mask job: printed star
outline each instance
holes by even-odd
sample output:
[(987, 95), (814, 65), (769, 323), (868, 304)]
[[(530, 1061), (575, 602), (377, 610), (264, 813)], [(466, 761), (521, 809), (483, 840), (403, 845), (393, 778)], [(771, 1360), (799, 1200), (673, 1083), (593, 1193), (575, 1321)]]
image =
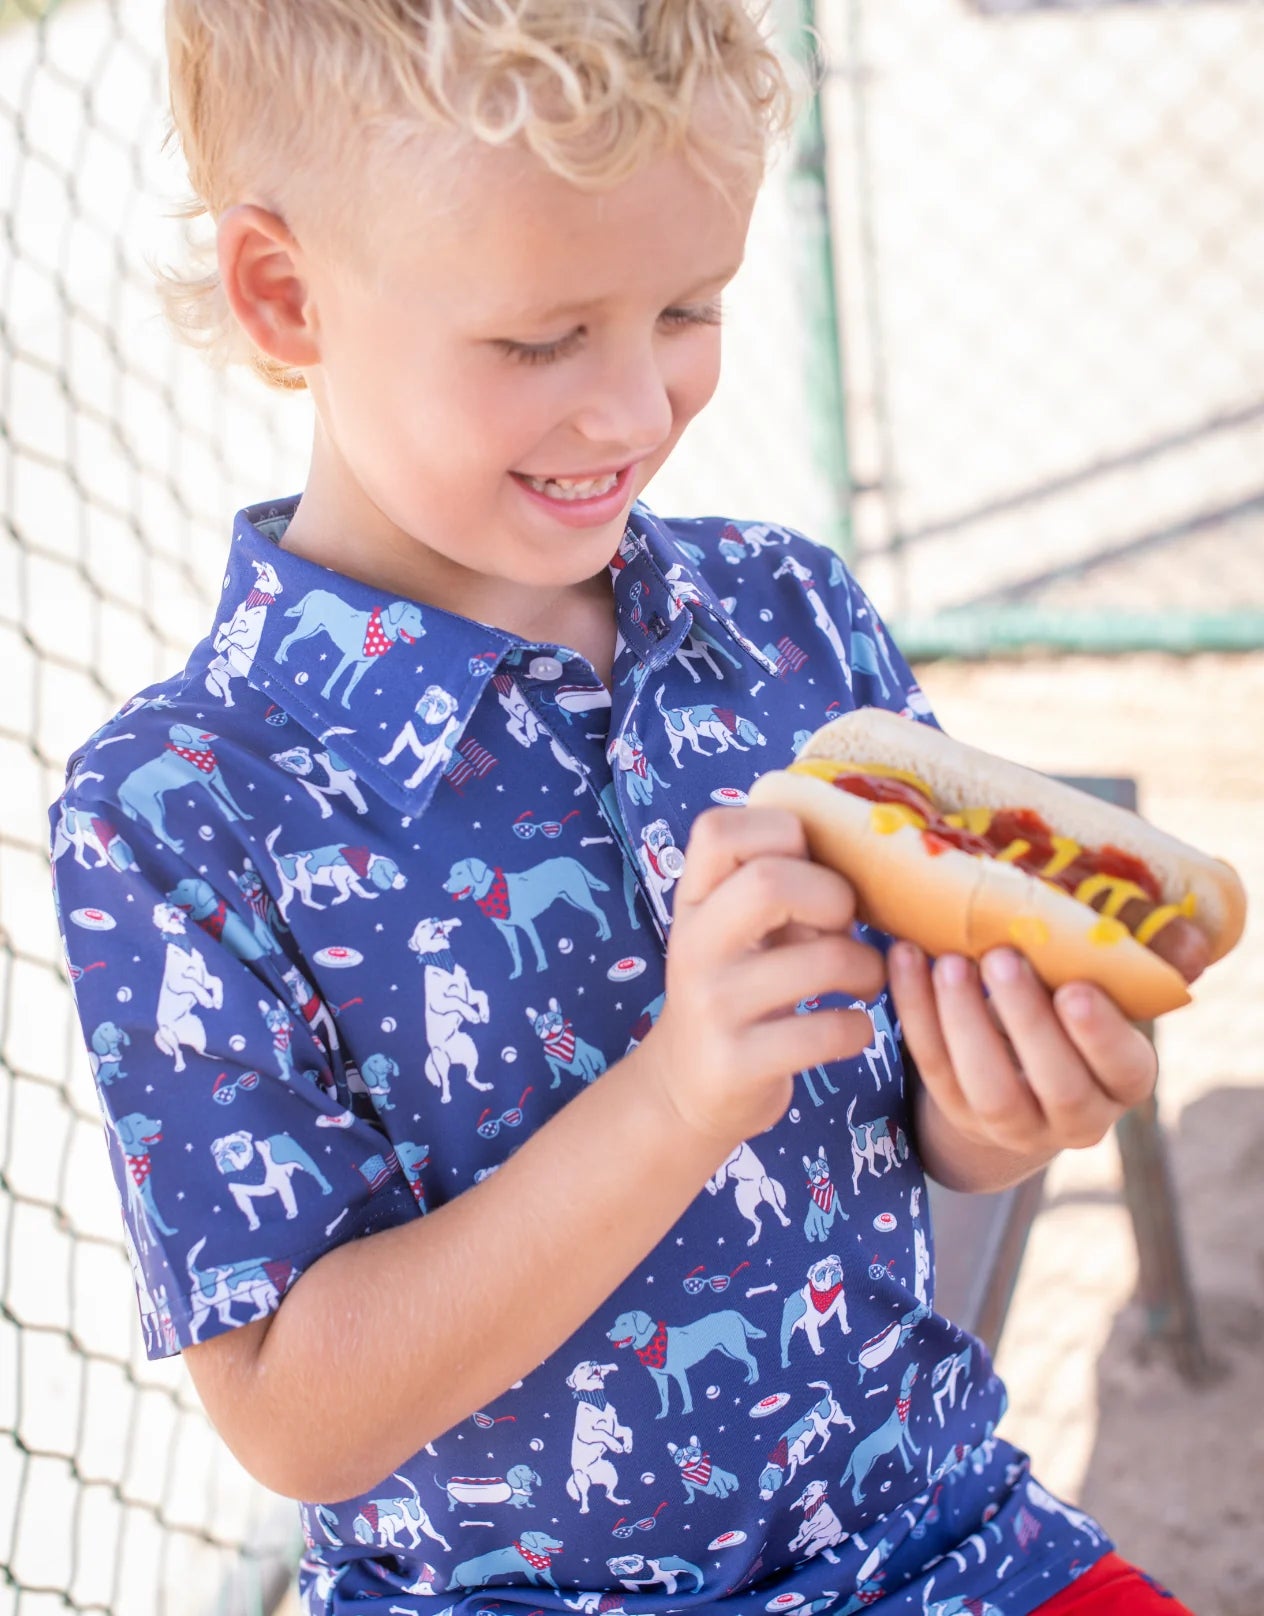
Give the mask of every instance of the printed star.
[(327, 660), (327, 653), (322, 652), (319, 656), (319, 661), (323, 663), (323, 662)]
[(379, 922), (375, 926), (375, 931), (379, 933), (384, 930), (383, 924)]
[(504, 784), (498, 784), (496, 788), (498, 792), (504, 792), (505, 788)]
[[(134, 901), (134, 894), (130, 892), (126, 896), (126, 901), (130, 903)], [(201, 873), (205, 873), (204, 871)]]
[(381, 688), (374, 689), (375, 696), (380, 696), (384, 693)]
[(185, 1147), (186, 1152), (191, 1153), (194, 1147), (193, 1147), (192, 1143), (187, 1143)]
[(154, 1089), (153, 1085), (146, 1085), (146, 1093), (153, 1093)]

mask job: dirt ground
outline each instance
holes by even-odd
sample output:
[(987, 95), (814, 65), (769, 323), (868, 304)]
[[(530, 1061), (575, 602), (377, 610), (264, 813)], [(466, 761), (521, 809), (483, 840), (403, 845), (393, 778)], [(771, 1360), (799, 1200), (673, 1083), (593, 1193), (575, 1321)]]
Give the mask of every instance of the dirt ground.
[(1148, 817), (1235, 863), (1255, 904), (1243, 944), (1200, 983), (1194, 1003), (1159, 1026), (1160, 1102), (1202, 1336), (1216, 1371), (1207, 1384), (1191, 1385), (1178, 1374), (1166, 1349), (1147, 1339), (1145, 1315), (1134, 1299), (1137, 1259), (1113, 1142), (1062, 1157), (1049, 1171), (1045, 1206), (1034, 1227), (997, 1359), (1012, 1400), (1003, 1433), (1029, 1450), (1044, 1483), (1097, 1514), (1125, 1553), (1166, 1583), (1200, 1616), (1259, 1616), (1264, 1610), (1264, 1562), (1260, 1524), (1264, 1495), (1264, 952), (1264, 655), (1232, 656), (1043, 659), (985, 665), (930, 664), (918, 671), (945, 727), (966, 739), (1054, 773), (1133, 774)]

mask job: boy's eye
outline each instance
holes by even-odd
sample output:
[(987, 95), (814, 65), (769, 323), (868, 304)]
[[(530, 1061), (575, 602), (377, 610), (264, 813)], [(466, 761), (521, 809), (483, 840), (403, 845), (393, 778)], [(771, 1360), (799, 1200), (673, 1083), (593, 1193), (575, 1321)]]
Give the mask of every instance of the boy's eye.
[[(557, 340), (545, 343), (522, 343), (507, 339), (498, 339), (494, 345), (511, 358), (525, 364), (545, 364), (565, 358), (578, 349), (587, 334), (587, 328), (581, 325)], [(704, 305), (673, 307), (663, 310), (659, 321), (669, 329), (705, 325), (720, 325), (722, 316), (720, 300), (716, 299)]]

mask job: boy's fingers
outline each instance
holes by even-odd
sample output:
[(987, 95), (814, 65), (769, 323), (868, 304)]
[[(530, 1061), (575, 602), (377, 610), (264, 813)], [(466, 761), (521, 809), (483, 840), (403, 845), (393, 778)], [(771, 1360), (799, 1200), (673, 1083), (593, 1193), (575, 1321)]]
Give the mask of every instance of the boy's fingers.
[(795, 922), (823, 933), (839, 934), (848, 931), (855, 914), (854, 895), (849, 883), (835, 871), (799, 858), (759, 856), (740, 866), (711, 894), (707, 907), (708, 950), (716, 959), (727, 958), (759, 946)]
[(857, 1056), (873, 1042), (873, 1025), (866, 1011), (857, 1009), (823, 1009), (759, 1024), (744, 1033), (744, 1048), (753, 1075), (771, 1077), (785, 1074), (788, 1067), (792, 1073)]
[(942, 1039), (958, 1093), (976, 1128), (981, 1126), (1000, 1143), (1019, 1148), (1044, 1126), (1044, 1115), (1030, 1088), (1016, 1067), (1006, 1040), (993, 1022), (975, 963), (955, 954), (938, 959), (931, 974)]
[(897, 940), (887, 955), (887, 967), (893, 1002), (899, 1018), (903, 1038), (919, 1074), (942, 1110), (951, 1116), (959, 1115), (966, 1107), (940, 1025), (929, 960), (925, 954), (913, 944)]
[(710, 808), (695, 819), (685, 851), (685, 866), (676, 888), (676, 910), (701, 903), (740, 866), (761, 855), (806, 860), (807, 846), (803, 825), (796, 815), (779, 808)]
[(1049, 993), (1026, 961), (1012, 949), (995, 949), (982, 961), (982, 976), (991, 994), (989, 1001), (1013, 1047), (1025, 1081), (1047, 1123), (1061, 1145), (1074, 1148), (1096, 1143), (1113, 1122), (1119, 1108), (1099, 1084), (1058, 1021)]
[(846, 992), (859, 999), (871, 1000), (880, 992), (886, 975), (881, 953), (845, 934), (830, 934), (799, 943), (766, 950), (734, 964), (725, 975), (725, 1008), (734, 1020), (749, 1024), (793, 1010), (801, 1000), (833, 992)]
[(1087, 983), (1072, 983), (1058, 989), (1053, 998), (1054, 1008), (1066, 1035), (1081, 1055), (1099, 1087), (1119, 1106), (1127, 1109), (1147, 1099), (1154, 1089), (1158, 1073), (1158, 1057), (1153, 1043), (1141, 1029), (1130, 1022), (1105, 994)]

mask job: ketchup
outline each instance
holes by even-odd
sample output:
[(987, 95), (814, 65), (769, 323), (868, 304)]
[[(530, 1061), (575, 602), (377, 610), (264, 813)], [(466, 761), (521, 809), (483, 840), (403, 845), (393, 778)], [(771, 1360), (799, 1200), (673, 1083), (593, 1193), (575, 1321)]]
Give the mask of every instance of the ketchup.
[[(1131, 883), (1145, 892), (1153, 906), (1162, 901), (1159, 883), (1143, 861), (1110, 844), (1100, 848), (1081, 847), (1073, 859), (1054, 875), (1042, 875), (1056, 855), (1053, 831), (1035, 810), (1025, 807), (996, 809), (985, 832), (980, 834), (948, 823), (928, 796), (910, 783), (895, 778), (860, 773), (839, 775), (833, 782), (836, 787), (870, 801), (896, 803), (911, 809), (925, 821), (921, 836), (928, 855), (936, 856), (951, 849), (977, 856), (996, 857), (1018, 841), (1029, 845), (1017, 855), (1006, 860), (1022, 871), (1042, 878), (1073, 896), (1084, 880), (1099, 875)], [(1091, 906), (1102, 907), (1110, 894), (1102, 892)]]

